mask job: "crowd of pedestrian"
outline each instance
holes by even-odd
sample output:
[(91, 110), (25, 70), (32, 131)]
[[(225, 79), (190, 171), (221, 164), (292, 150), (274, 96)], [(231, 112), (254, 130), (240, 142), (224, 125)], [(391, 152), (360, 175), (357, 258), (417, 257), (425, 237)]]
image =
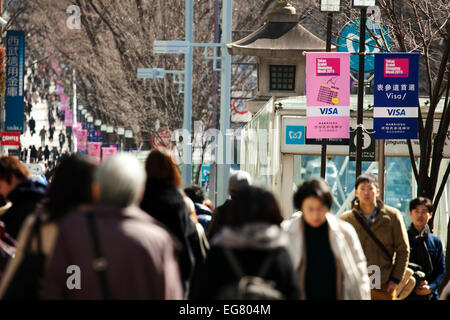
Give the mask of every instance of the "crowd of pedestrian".
[[(254, 185), (250, 175), (243, 171), (232, 171), (228, 183), (229, 200), (215, 209), (201, 187), (193, 184), (181, 190), (181, 177), (173, 156), (168, 149), (152, 149), (144, 165), (131, 155), (119, 153), (97, 167), (87, 156), (68, 155), (61, 158), (52, 166), (50, 184), (46, 186), (31, 179), (28, 171), (18, 159), (11, 157), (0, 157), (0, 299), (68, 299), (72, 300), (123, 299), (210, 299), (399, 300), (426, 300), (449, 299), (450, 285), (439, 294), (438, 289), (443, 283), (445, 264), (442, 243), (429, 229), (428, 223), (433, 213), (433, 207), (429, 199), (421, 197), (412, 200), (410, 204), (411, 225), (406, 227), (400, 212), (380, 201), (377, 180), (371, 174), (357, 177), (352, 209), (340, 216), (330, 213), (333, 201), (331, 189), (323, 179), (309, 179), (299, 186), (292, 198), (297, 211), (286, 220), (275, 196), (270, 190)], [(49, 153), (45, 147), (43, 156), (48, 159)]]

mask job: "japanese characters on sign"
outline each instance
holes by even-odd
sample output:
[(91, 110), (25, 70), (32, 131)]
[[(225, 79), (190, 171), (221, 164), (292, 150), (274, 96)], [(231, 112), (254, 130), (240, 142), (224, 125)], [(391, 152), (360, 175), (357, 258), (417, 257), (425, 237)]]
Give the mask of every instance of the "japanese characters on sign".
[(306, 92), (307, 114), (306, 139), (335, 138), (349, 139), (350, 103), (350, 53), (327, 53), (306, 53)]
[(11, 131), (23, 133), (24, 119), (24, 84), (25, 36), (24, 31), (7, 31), (6, 40), (6, 55), (7, 59), (6, 66), (6, 96), (5, 100), (6, 108), (6, 112), (5, 125), (6, 131)]
[(376, 53), (375, 58), (374, 97), (374, 121), (375, 139), (417, 139), (418, 135), (418, 73), (419, 53)]

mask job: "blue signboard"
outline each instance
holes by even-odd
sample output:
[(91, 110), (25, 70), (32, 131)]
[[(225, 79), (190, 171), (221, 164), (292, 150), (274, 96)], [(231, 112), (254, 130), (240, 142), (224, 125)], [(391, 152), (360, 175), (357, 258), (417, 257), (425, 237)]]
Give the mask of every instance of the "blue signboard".
[(305, 126), (288, 126), (290, 125), (286, 126), (286, 144), (297, 145), (304, 145), (306, 136), (305, 133)]
[[(378, 23), (373, 23), (371, 19), (366, 19), (366, 26), (370, 31), (369, 33), (366, 29), (365, 52), (374, 53), (381, 52), (376, 42), (385, 50), (390, 47), (390, 39), (385, 28), (380, 26)], [(338, 52), (359, 52), (360, 21), (359, 19), (355, 21), (352, 21), (346, 24), (339, 34), (337, 45)], [(365, 55), (365, 60), (364, 72), (372, 72), (374, 69), (374, 55)], [(356, 72), (359, 70), (359, 55), (352, 55), (350, 59), (350, 69)]]
[(25, 68), (24, 64), (25, 56), (25, 35), (24, 31), (7, 31), (6, 38), (6, 94), (5, 103), (6, 107), (5, 122), (5, 131), (24, 133), (24, 80)]
[(201, 187), (204, 188), (205, 188), (208, 180), (209, 180), (210, 170), (210, 166), (207, 166), (203, 165), (201, 169), (201, 179), (200, 177), (201, 183)]
[(375, 58), (374, 99), (374, 121), (375, 139), (418, 139), (418, 89), (419, 57), (419, 53), (376, 53)]

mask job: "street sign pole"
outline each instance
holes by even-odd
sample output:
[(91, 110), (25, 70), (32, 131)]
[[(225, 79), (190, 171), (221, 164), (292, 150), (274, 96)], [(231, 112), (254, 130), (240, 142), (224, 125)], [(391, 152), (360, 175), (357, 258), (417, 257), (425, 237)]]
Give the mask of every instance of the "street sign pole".
[(219, 156), (222, 160), (222, 164), (217, 164), (217, 199), (216, 204), (222, 205), (227, 198), (227, 187), (231, 164), (227, 162), (226, 146), (228, 145), (227, 140), (233, 138), (228, 135), (228, 130), (230, 127), (230, 98), (231, 76), (231, 56), (226, 49), (225, 44), (232, 42), (232, 0), (223, 0), (222, 25), (222, 43), (221, 54), (222, 58), (221, 67), (221, 101), (220, 124), (220, 131), (222, 136), (223, 142), (221, 145), (222, 151), (219, 148)]
[[(189, 45), (185, 54), (185, 66), (184, 70), (185, 74), (184, 79), (184, 103), (183, 130), (188, 136), (183, 138), (183, 157), (182, 176), (182, 180), (185, 185), (186, 186), (191, 184), (192, 176), (192, 144), (191, 140), (192, 124), (192, 81), (193, 47)], [(186, 11), (185, 18), (186, 42), (191, 43), (193, 42), (193, 0), (186, 0), (185, 3)], [(189, 141), (185, 141), (186, 137)]]
[(357, 133), (356, 156), (356, 163), (355, 178), (361, 175), (362, 169), (362, 152), (363, 138), (362, 134), (363, 118), (364, 87), (365, 52), (366, 22), (367, 8), (363, 7), (361, 10), (360, 26), (359, 49), (359, 60), (358, 93), (357, 118)]

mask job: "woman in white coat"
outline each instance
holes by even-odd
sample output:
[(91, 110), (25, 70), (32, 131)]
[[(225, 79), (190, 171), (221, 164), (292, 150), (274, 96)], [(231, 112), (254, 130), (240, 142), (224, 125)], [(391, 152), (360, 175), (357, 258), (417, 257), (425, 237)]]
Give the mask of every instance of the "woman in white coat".
[(298, 272), (301, 299), (314, 300), (370, 300), (370, 289), (366, 258), (364, 254), (358, 237), (353, 227), (349, 224), (337, 218), (332, 214), (328, 213), (332, 205), (333, 200), (329, 186), (323, 179), (312, 179), (305, 182), (294, 195), (294, 204), (301, 212), (295, 213), (291, 219), (284, 221), (282, 226), (289, 236), (289, 249), (294, 266)]

